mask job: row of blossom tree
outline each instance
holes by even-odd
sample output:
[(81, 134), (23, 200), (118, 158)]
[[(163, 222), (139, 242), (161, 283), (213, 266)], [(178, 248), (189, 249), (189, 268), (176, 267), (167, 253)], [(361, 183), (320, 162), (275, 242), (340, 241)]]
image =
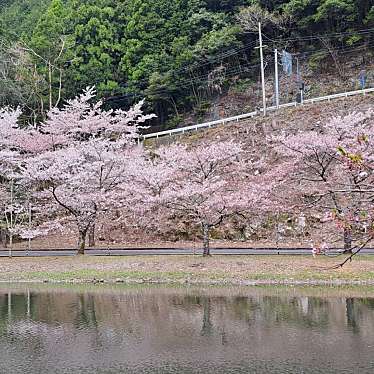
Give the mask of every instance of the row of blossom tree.
[[(87, 234), (97, 221), (120, 222), (130, 218), (139, 224), (151, 226), (177, 224), (176, 220), (183, 219), (200, 226), (204, 242), (204, 254), (208, 256), (210, 230), (231, 216), (238, 215), (250, 219), (254, 216), (264, 217), (275, 212), (313, 211), (336, 223), (343, 233), (346, 251), (357, 246), (358, 250), (372, 237), (373, 161), (372, 137), (374, 133), (373, 112), (353, 113), (345, 117), (336, 117), (323, 126), (294, 134), (274, 135), (266, 140), (270, 149), (274, 150), (276, 158), (257, 154), (256, 149), (243, 149), (243, 145), (230, 141), (218, 141), (191, 146), (178, 144), (146, 150), (138, 141), (139, 129), (154, 115), (143, 115), (141, 102), (128, 111), (105, 111), (101, 102), (93, 103), (95, 88), (88, 88), (83, 94), (70, 101), (62, 109), (54, 108), (48, 113), (47, 120), (36, 127), (19, 125), (20, 109), (0, 109), (0, 201), (5, 219), (16, 210), (15, 206), (9, 207), (9, 194), (16, 184), (20, 200), (32, 197), (35, 207), (43, 216), (34, 232), (41, 233), (53, 229), (67, 216), (73, 217), (79, 234), (78, 253), (84, 254)], [(22, 232), (22, 226), (13, 225), (10, 230)]]

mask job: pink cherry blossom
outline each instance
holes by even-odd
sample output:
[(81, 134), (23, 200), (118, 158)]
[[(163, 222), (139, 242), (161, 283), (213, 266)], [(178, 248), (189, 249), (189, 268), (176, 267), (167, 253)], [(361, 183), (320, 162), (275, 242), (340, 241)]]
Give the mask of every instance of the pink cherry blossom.
[(24, 184), (37, 189), (39, 198), (41, 189), (49, 194), (49, 199), (43, 198), (40, 202), (50, 204), (50, 200), (54, 201), (62, 210), (74, 217), (79, 234), (78, 247), (80, 253), (84, 253), (86, 236), (89, 229), (94, 226), (98, 215), (103, 213), (110, 209), (111, 205), (118, 198), (120, 187), (129, 182), (126, 170), (132, 168), (133, 159), (132, 155), (141, 151), (137, 145), (138, 127), (154, 115), (143, 115), (141, 109), (142, 103), (138, 104), (127, 112), (123, 111), (106, 111), (102, 109), (102, 102), (90, 103), (96, 94), (93, 88), (88, 88), (83, 94), (70, 101), (62, 109), (54, 108), (48, 113), (46, 121), (39, 126), (38, 130), (30, 129), (23, 138), (19, 138), (28, 152), (28, 156), (22, 162), (20, 166), (20, 175)]
[(234, 142), (219, 142), (207, 143), (194, 147), (178, 144), (162, 147), (155, 150), (142, 162), (141, 169), (135, 170), (134, 177), (138, 186), (137, 195), (138, 203), (134, 206), (140, 206), (143, 215), (158, 214), (158, 219), (171, 221), (173, 217), (183, 217), (193, 223), (200, 226), (204, 244), (204, 255), (209, 255), (209, 242), (211, 229), (220, 226), (223, 221), (236, 214), (243, 214), (248, 211), (253, 214), (264, 208), (262, 204), (265, 196), (269, 195), (272, 187), (270, 182), (267, 186), (262, 182), (264, 177), (251, 174), (251, 167), (244, 161), (245, 157), (242, 146)]

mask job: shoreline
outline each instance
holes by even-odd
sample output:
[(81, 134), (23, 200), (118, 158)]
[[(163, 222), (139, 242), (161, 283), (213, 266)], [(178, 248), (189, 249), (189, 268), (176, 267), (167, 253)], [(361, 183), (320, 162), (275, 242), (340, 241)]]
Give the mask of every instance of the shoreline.
[(52, 278), (50, 279), (1, 279), (0, 284), (30, 284), (69, 285), (98, 285), (102, 284), (109, 285), (147, 285), (194, 286), (217, 286), (221, 287), (230, 286), (253, 287), (254, 286), (306, 286), (310, 287), (327, 286), (335, 287), (344, 286), (374, 286), (374, 280), (347, 280), (342, 279), (322, 280), (318, 279), (302, 280), (274, 280), (276, 279), (260, 280), (250, 279), (237, 281), (228, 279), (220, 281), (208, 280), (199, 280), (195, 281), (187, 279), (174, 280), (172, 279), (126, 279), (81, 279), (57, 280)]
[(156, 295), (169, 296), (173, 297), (177, 295), (196, 295), (210, 297), (238, 297), (265, 296), (288, 297), (298, 296), (331, 298), (329, 297), (348, 298), (355, 297), (360, 298), (365, 297), (370, 298), (374, 298), (374, 286), (366, 285), (290, 285), (286, 284), (268, 285), (239, 285), (221, 284), (215, 285), (199, 284), (180, 284), (174, 283), (170, 284), (124, 283), (60, 283), (38, 283), (27, 281), (29, 282), (5, 283), (0, 281), (0, 295), (6, 295), (10, 291), (15, 294), (50, 293), (58, 294), (75, 293), (91, 295), (97, 294), (116, 295), (135, 295), (152, 296)]

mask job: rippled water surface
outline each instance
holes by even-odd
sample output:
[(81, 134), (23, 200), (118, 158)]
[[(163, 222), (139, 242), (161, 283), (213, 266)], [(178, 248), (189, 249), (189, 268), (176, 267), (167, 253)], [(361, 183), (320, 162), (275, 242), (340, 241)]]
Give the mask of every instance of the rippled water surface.
[(322, 373), (374, 373), (374, 294), (367, 291), (281, 288), (230, 288), (226, 289), (204, 288), (117, 287), (57, 288), (25, 286), (9, 287), (1, 286), (0, 294), (0, 373), (56, 374), (65, 373), (82, 374), (199, 373), (210, 374), (251, 373)]

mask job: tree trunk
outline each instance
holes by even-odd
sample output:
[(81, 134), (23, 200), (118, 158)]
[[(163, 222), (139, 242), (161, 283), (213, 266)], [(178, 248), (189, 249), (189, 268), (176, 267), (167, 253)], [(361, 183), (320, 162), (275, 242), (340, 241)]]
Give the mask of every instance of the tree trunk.
[(352, 232), (350, 228), (346, 227), (344, 229), (344, 251), (347, 253), (351, 253), (352, 251)]
[(93, 225), (89, 228), (88, 235), (88, 246), (90, 247), (94, 247), (95, 245), (95, 225)]
[(209, 236), (210, 232), (210, 228), (208, 224), (204, 223), (202, 224), (203, 236), (203, 257), (210, 256), (210, 240)]
[(6, 248), (7, 248), (7, 233), (5, 229), (0, 229), (0, 241), (3, 247)]
[(78, 249), (78, 255), (84, 255), (85, 251), (86, 243), (86, 238), (87, 230), (80, 230), (79, 232)]

